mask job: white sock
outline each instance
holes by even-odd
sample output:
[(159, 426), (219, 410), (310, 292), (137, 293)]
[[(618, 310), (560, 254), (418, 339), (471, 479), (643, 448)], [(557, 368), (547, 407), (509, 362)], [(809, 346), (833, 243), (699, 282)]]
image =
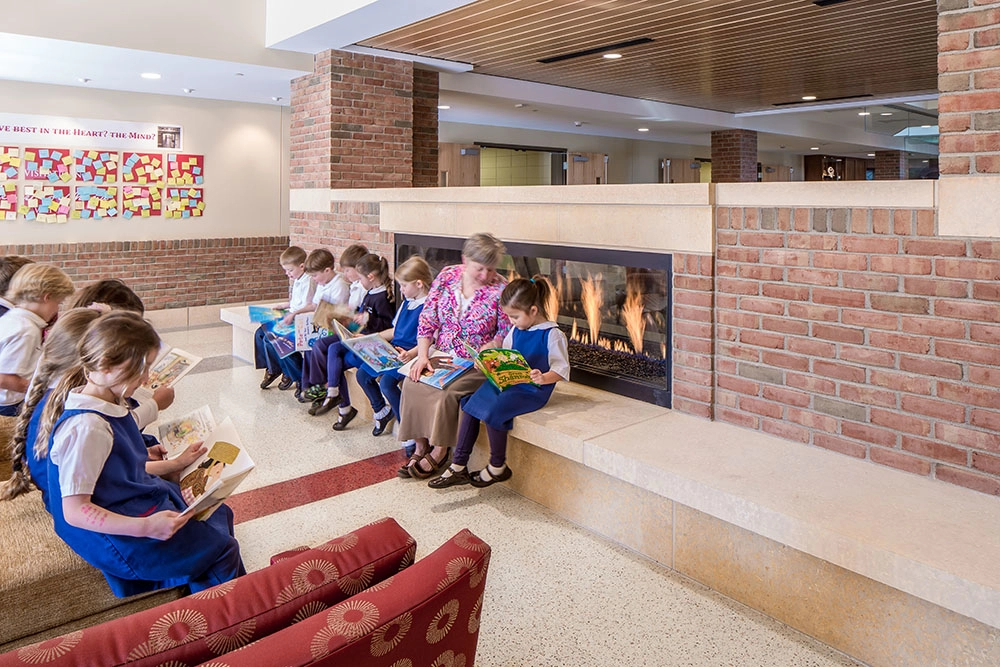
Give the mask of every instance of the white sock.
[(382, 410), (378, 411), (374, 416), (375, 418), (380, 420), (386, 417), (390, 413), (391, 409), (389, 406), (385, 406)]
[(491, 465), (489, 465), (479, 473), (479, 477), (482, 481), (487, 482), (497, 477), (506, 470), (506, 463), (503, 466), (498, 468)]
[(401, 448), (415, 447), (417, 442), (413, 439), (408, 439), (408, 440), (401, 442)]
[(339, 396), (339, 387), (327, 387), (327, 393), (328, 397), (335, 397)]
[(352, 409), (353, 408), (349, 405), (345, 406), (341, 405), (338, 409), (340, 415), (345, 415), (349, 413)]
[(441, 477), (446, 478), (453, 476), (452, 475), (465, 470), (466, 466), (452, 463), (446, 470), (442, 473)]

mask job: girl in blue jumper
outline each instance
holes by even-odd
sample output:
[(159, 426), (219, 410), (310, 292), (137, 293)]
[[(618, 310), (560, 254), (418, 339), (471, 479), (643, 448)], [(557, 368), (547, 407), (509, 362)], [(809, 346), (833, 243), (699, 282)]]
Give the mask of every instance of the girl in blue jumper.
[[(401, 362), (407, 362), (417, 355), (417, 324), (433, 278), (432, 269), (421, 256), (413, 256), (398, 266), (395, 277), (404, 300), (397, 311), (391, 328), (381, 332), (382, 336), (397, 348)], [(405, 378), (397, 372), (392, 371), (376, 375), (363, 363), (358, 369), (356, 379), (370, 401), (374, 414), (373, 436), (380, 436), (393, 421), (399, 419), (401, 395), (400, 385)], [(407, 458), (414, 452), (415, 442), (403, 443)]]
[(233, 528), (233, 513), (224, 504), (206, 521), (189, 521), (190, 516), (179, 516), (186, 507), (178, 486), (146, 471), (148, 453), (137, 425), (125, 402), (147, 378), (161, 344), (150, 324), (134, 313), (118, 311), (103, 315), (88, 327), (79, 345), (79, 362), (65, 373), (47, 401), (39, 432), (50, 433), (47, 470), (48, 504), (57, 534), (85, 560), (102, 571), (114, 594), (120, 597), (187, 584), (193, 593), (245, 574)]
[[(390, 289), (392, 284), (387, 261), (379, 255), (369, 254), (361, 258), (355, 266), (361, 284), (367, 292), (362, 300), (354, 319), (362, 327), (359, 333), (363, 335), (384, 331), (392, 326), (395, 310)], [(336, 431), (344, 430), (357, 414), (357, 410), (352, 407), (344, 373), (349, 368), (356, 368), (364, 363), (338, 341), (330, 345), (327, 351), (327, 385), (325, 398), (313, 404), (309, 411), (309, 415), (322, 415), (339, 405), (339, 416), (332, 428)]]
[[(458, 439), (451, 466), (441, 476), (427, 482), (432, 489), (470, 483), (479, 488), (512, 478), (512, 472), (506, 465), (507, 438), (515, 416), (538, 410), (548, 402), (557, 381), (569, 379), (568, 342), (555, 322), (548, 320), (547, 305), (553, 292), (551, 286), (543, 276), (536, 276), (531, 279), (516, 278), (506, 286), (501, 295), (500, 304), (513, 326), (504, 339), (501, 347), (520, 351), (532, 369), (530, 373), (532, 384), (518, 384), (500, 392), (489, 382), (485, 383), (463, 402)], [(490, 446), (490, 460), (487, 468), (469, 474), (467, 464), (480, 429), (480, 422), (485, 422)]]

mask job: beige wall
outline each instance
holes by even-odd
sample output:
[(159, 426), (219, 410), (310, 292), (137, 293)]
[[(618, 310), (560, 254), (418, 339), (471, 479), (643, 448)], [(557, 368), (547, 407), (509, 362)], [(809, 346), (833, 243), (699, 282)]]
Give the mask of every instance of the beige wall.
[(163, 218), (94, 220), (77, 220), (62, 224), (46, 224), (21, 220), (2, 223), (4, 243), (50, 243), (91, 241), (280, 236), (288, 234), (288, 145), (289, 113), (285, 107), (120, 92), (4, 81), (0, 85), (0, 112), (172, 124), (183, 126), (184, 152), (205, 155), (205, 216), (186, 220)]

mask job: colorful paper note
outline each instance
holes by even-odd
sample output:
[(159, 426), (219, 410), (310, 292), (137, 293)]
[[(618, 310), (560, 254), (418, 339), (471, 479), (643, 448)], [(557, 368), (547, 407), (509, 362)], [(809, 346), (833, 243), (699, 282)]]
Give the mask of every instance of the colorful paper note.
[(72, 179), (73, 171), (73, 158), (68, 149), (38, 148), (26, 148), (24, 155), (25, 178), (32, 180), (43, 180), (51, 183), (60, 182), (67, 182)]
[(0, 219), (7, 220), (16, 220), (18, 212), (18, 204), (17, 185), (13, 183), (2, 183), (0, 186)]
[(19, 211), (27, 220), (51, 223), (64, 223), (68, 221), (72, 205), (72, 200), (69, 186), (56, 186), (44, 184), (40, 185), (25, 185), (23, 201)]
[(17, 179), (19, 169), (21, 165), (20, 149), (16, 147), (0, 146), (0, 182)]
[(199, 185), (203, 183), (204, 155), (178, 154), (167, 154), (167, 185)]
[(71, 219), (100, 219), (118, 216), (117, 186), (79, 186), (75, 188)]
[(110, 151), (84, 150), (79, 149), (73, 151), (75, 176), (77, 180), (97, 184), (109, 183), (117, 181), (119, 158), (119, 153)]
[(122, 185), (122, 196), (121, 213), (124, 218), (160, 216), (162, 209), (162, 193), (160, 188), (153, 186), (138, 186)]
[(171, 187), (167, 189), (166, 208), (166, 218), (186, 218), (202, 216), (205, 206), (202, 188), (183, 188)]
[(162, 155), (145, 153), (124, 152), (121, 170), (121, 181), (125, 183), (131, 183), (140, 185), (161, 183), (165, 177), (163, 166)]

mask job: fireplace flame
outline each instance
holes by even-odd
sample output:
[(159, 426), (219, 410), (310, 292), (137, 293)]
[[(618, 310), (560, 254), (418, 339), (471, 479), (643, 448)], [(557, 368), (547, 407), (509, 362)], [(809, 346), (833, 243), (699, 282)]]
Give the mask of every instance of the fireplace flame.
[(643, 301), (642, 295), (635, 289), (630, 286), (621, 313), (633, 347), (636, 353), (642, 353), (644, 345), (644, 336), (646, 324), (644, 316)]
[(601, 273), (597, 274), (595, 279), (588, 271), (587, 279), (581, 279), (581, 298), (583, 307), (589, 327), (590, 343), (597, 346), (602, 320), (600, 311), (603, 305), (603, 290), (599, 288), (603, 278)]

